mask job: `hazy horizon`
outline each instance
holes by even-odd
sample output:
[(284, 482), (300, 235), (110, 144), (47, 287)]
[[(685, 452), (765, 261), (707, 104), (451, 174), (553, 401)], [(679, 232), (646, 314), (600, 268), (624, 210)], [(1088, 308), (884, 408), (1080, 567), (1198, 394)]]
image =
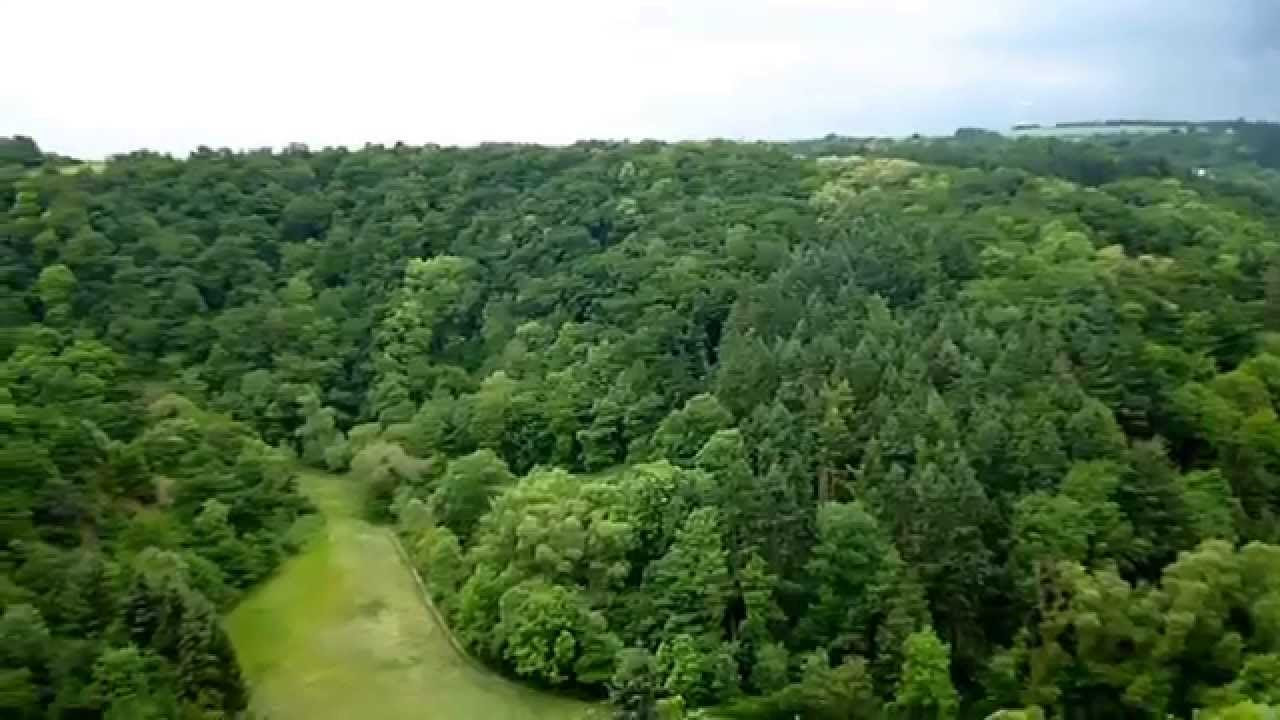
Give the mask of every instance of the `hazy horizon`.
[(1183, 0), (1068, 0), (1049, 7), (1011, 0), (951, 2), (847, 0), (647, 1), (600, 6), (581, 0), (561, 0), (534, 7), (486, 0), (462, 4), (425, 3), (405, 9), (385, 0), (326, 5), (235, 1), (202, 7), (155, 2), (24, 4), (8, 11), (17, 35), (0, 50), (10, 67), (23, 67), (0, 88), (0, 135), (31, 134), (48, 151), (92, 159), (144, 148), (183, 155), (201, 145), (237, 148), (380, 144), (528, 142), (556, 145), (587, 139), (701, 139), (786, 140), (827, 135), (946, 134), (963, 125), (1005, 130), (1016, 123), (1136, 118), (1173, 120), (1280, 119), (1280, 5), (1263, 0), (1233, 0), (1212, 4)]

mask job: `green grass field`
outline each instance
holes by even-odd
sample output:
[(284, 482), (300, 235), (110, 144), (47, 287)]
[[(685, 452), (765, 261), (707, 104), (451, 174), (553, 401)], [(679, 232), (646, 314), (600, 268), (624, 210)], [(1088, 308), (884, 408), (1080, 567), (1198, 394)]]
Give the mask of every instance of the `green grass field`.
[(251, 710), (272, 720), (433, 720), (437, 719), (530, 720), (582, 720), (605, 715), (598, 707), (520, 686), (477, 666), (458, 653), (426, 607), (414, 577), (401, 560), (389, 530), (357, 518), (358, 498), (344, 478), (310, 473), (302, 478), (303, 489), (327, 518), (326, 530), (283, 567), (280, 573), (244, 601), (228, 618), (228, 628), (252, 692)]

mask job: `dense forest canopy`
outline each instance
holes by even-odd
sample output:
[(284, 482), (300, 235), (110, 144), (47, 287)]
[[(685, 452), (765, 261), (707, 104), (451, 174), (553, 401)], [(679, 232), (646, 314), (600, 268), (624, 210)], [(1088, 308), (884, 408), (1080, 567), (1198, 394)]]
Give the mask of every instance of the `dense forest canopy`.
[(345, 472), (363, 487), (370, 514), (395, 525), (457, 636), (478, 659), (531, 683), (610, 699), (620, 718), (676, 717), (701, 706), (734, 718), (1153, 717), (1261, 717), (1280, 703), (1280, 164), (1278, 126), (1241, 124), (1214, 132), (1068, 140), (961, 131), (954, 138), (893, 141), (831, 137), (800, 143), (581, 143), (563, 148), (511, 145), (196, 151), (185, 160), (139, 151), (91, 168), (45, 158), (28, 138), (0, 141), (0, 700), (6, 718), (235, 718), (246, 694), (217, 617), (305, 537), (310, 512), (291, 480), (299, 464)]

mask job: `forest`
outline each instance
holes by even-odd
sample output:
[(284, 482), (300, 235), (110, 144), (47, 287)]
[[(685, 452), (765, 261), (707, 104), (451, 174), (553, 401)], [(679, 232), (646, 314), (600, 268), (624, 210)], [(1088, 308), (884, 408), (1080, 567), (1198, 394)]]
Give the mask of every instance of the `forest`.
[(359, 489), (368, 517), (394, 528), (459, 642), (489, 668), (534, 686), (605, 702), (617, 719), (814, 719), (1272, 718), (1280, 704), (1280, 125), (1237, 123), (1206, 132), (1070, 139), (1016, 138), (966, 128), (947, 138), (823, 138), (793, 143), (592, 141), (561, 147), (507, 144), (234, 151), (201, 147), (183, 159), (141, 150), (91, 165), (43, 152), (30, 137), (0, 141), (0, 718), (200, 719), (247, 717), (248, 691), (220, 618), (304, 543), (320, 521), (296, 484), (302, 467), (341, 473)]

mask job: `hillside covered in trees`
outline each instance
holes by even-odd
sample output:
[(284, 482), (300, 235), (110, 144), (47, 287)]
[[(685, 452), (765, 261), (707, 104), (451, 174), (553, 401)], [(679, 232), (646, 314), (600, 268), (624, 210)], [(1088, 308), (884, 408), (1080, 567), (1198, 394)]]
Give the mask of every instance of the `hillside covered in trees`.
[(1263, 717), (1280, 705), (1280, 203), (1273, 125), (1225, 136), (1166, 135), (1070, 141), (965, 133), (943, 140), (758, 143), (583, 143), (561, 148), (509, 145), (232, 152), (202, 148), (184, 160), (141, 151), (83, 170), (42, 157), (33, 142), (0, 143), (0, 602), (0, 716), (22, 718), (216, 718), (243, 712), (244, 686), (218, 617), (297, 545), (311, 521), (291, 477), (299, 463), (348, 474), (364, 490), (369, 515), (395, 525), (459, 640), (481, 661), (532, 684), (610, 700), (622, 719), (670, 718), (705, 707), (726, 718), (980, 718), (1001, 710), (1019, 717)]

